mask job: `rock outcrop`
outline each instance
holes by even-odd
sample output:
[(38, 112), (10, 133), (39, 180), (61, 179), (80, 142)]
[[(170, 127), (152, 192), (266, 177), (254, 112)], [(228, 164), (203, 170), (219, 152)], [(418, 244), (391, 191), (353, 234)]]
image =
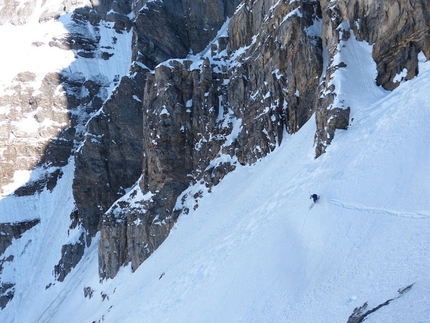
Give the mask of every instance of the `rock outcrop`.
[(395, 298), (389, 299), (382, 303), (370, 309), (368, 307), (368, 302), (364, 303), (362, 306), (358, 307), (355, 308), (353, 312), (348, 319), (347, 323), (361, 323), (365, 321), (369, 315), (370, 315), (384, 307), (390, 305), (391, 302), (404, 296), (404, 294), (405, 294), (411, 290), (414, 284), (412, 284), (402, 288), (398, 289), (398, 294)]
[(201, 172), (207, 164), (208, 158), (215, 157), (220, 150), (221, 144), (225, 142), (229, 127), (222, 127), (223, 119), (218, 117), (224, 114), (224, 103), (218, 96), (218, 91), (224, 79), (213, 75), (209, 65), (203, 67), (208, 72), (186, 69), (191, 65), (191, 61), (171, 61), (169, 66), (162, 65), (157, 67), (154, 74), (148, 74), (145, 90), (143, 127), (145, 135), (143, 141), (143, 174), (135, 191), (130, 196), (139, 192), (149, 196), (134, 206), (124, 201), (117, 203), (102, 217), (101, 238), (99, 245), (100, 273), (102, 277), (113, 277), (121, 264), (130, 261), (133, 268), (137, 268), (166, 238), (178, 215), (174, 209), (177, 197), (197, 178), (197, 173)]
[[(219, 116), (228, 113), (226, 96), (223, 100), (220, 93), (225, 77), (212, 71), (208, 60), (203, 65), (203, 71), (190, 69), (192, 61), (171, 61), (156, 68), (154, 74), (149, 73), (141, 97), (143, 139), (140, 155), (143, 159), (138, 175), (143, 174), (137, 188), (146, 194), (154, 192), (152, 199), (139, 201), (138, 206), (132, 206), (124, 201), (119, 202), (103, 215), (101, 226), (101, 238), (99, 245), (100, 277), (114, 277), (120, 266), (130, 261), (134, 270), (165, 240), (179, 213), (173, 209), (180, 193), (192, 183), (195, 173), (202, 172), (203, 166), (216, 155), (220, 148), (220, 142), (225, 141), (225, 127), (221, 125), (223, 121)], [(136, 60), (147, 66), (154, 67), (158, 60), (165, 60), (170, 57), (185, 57), (189, 51), (201, 51), (207, 44), (208, 40), (202, 44), (202, 39), (212, 39), (226, 19), (228, 9), (232, 15), (233, 6), (221, 1), (214, 1), (203, 4), (194, 4), (185, 11), (181, 11), (185, 4), (179, 5), (165, 1), (159, 10), (144, 10), (136, 20), (135, 26)], [(213, 6), (219, 8), (211, 19), (202, 19), (205, 15), (197, 14), (201, 11), (206, 12), (213, 10)], [(197, 26), (209, 32), (199, 35), (192, 32)], [(148, 24), (159, 26), (163, 28), (151, 34), (152, 29), (148, 28)], [(194, 17), (194, 25), (189, 25), (190, 17)], [(189, 31), (178, 36), (177, 30)], [(134, 181), (138, 180), (140, 176), (135, 176)], [(161, 6), (159, 2), (152, 6)], [(170, 25), (165, 21), (173, 21)], [(178, 10), (184, 14), (179, 15)]]
[(430, 59), (430, 29), (428, 25), (430, 18), (430, 7), (428, 3), (423, 1), (395, 0), (390, 0), (370, 2), (361, 0), (350, 1), (344, 0), (331, 1), (321, 0), (322, 23), (321, 37), (328, 56), (328, 68), (324, 81), (321, 85), (322, 89), (330, 90), (319, 102), (316, 115), (317, 128), (316, 137), (316, 156), (321, 155), (333, 139), (335, 129), (347, 129), (350, 117), (350, 107), (344, 107), (333, 105), (336, 89), (328, 87), (333, 73), (336, 69), (345, 67), (343, 61), (333, 66), (333, 60), (339, 49), (340, 40), (345, 40), (353, 33), (358, 40), (367, 42), (373, 45), (373, 58), (377, 66), (376, 84), (388, 90), (393, 90), (401, 83), (394, 78), (404, 70), (406, 71), (405, 81), (411, 79), (418, 74), (418, 53), (423, 52), (426, 57)]

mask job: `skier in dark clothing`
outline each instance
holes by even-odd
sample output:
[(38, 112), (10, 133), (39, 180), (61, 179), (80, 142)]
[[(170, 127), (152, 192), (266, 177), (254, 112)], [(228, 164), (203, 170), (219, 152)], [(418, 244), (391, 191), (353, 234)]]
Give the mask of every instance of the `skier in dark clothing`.
[(309, 197), (313, 199), (314, 203), (316, 203), (318, 199), (318, 195), (317, 194), (313, 194)]

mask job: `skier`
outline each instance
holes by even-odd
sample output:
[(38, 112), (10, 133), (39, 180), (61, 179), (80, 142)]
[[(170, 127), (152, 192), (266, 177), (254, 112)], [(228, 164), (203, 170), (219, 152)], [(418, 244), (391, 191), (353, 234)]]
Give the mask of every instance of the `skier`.
[(309, 197), (312, 199), (313, 199), (314, 203), (316, 203), (318, 199), (318, 195), (317, 194), (313, 194)]

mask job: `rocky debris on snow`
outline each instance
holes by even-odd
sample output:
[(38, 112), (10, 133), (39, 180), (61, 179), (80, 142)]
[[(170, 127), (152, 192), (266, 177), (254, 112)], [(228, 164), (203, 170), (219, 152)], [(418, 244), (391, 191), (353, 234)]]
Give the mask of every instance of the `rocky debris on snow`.
[(406, 293), (411, 290), (414, 284), (412, 284), (398, 290), (398, 296), (394, 298), (388, 300), (371, 309), (368, 309), (368, 304), (367, 302), (362, 305), (363, 306), (357, 307), (356, 307), (351, 315), (348, 319), (347, 323), (361, 323), (366, 320), (367, 317), (371, 314), (377, 311), (381, 308), (385, 306), (387, 306), (393, 301), (400, 298), (401, 297)]
[(93, 297), (94, 293), (94, 289), (89, 286), (85, 286), (83, 289), (85, 299), (86, 298), (92, 299), (91, 298)]

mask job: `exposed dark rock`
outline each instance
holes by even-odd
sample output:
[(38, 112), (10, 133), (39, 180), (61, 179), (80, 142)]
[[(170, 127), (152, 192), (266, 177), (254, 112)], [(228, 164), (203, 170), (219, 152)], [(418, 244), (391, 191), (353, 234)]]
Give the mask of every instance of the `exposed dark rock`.
[[(16, 85), (11, 85), (11, 91), (16, 93), (13, 95), (7, 95), (0, 97), (0, 106), (11, 106), (5, 113), (0, 115), (0, 121), (2, 125), (0, 132), (0, 144), (4, 149), (0, 160), (0, 164), (2, 175), (0, 179), (0, 187), (13, 181), (13, 176), (16, 169), (33, 169), (40, 163), (46, 143), (51, 140), (60, 149), (55, 153), (63, 162), (67, 160), (70, 155), (71, 142), (66, 140), (60, 136), (56, 139), (58, 132), (58, 126), (55, 124), (63, 124), (66, 129), (69, 123), (65, 101), (59, 101), (54, 94), (56, 88), (60, 83), (60, 76), (56, 73), (47, 74), (44, 78), (37, 94), (34, 93), (34, 89), (26, 83), (33, 82), (35, 76), (31, 73), (21, 73), (16, 76)], [(27, 130), (10, 121), (25, 118), (33, 118), (35, 124), (39, 125), (39, 131)], [(43, 122), (47, 118), (53, 121), (52, 126), (43, 126)], [(45, 107), (57, 107), (55, 113), (51, 110)], [(68, 139), (74, 140), (69, 135)]]
[(14, 194), (18, 196), (28, 196), (33, 195), (40, 192), (46, 188), (51, 192), (55, 186), (58, 180), (62, 177), (63, 173), (61, 169), (57, 169), (52, 172), (46, 172), (42, 178), (36, 181), (30, 181), (16, 190), (15, 190)]
[(9, 301), (14, 297), (15, 289), (14, 287), (15, 285), (11, 283), (6, 283), (0, 282), (0, 309), (4, 309)]
[(73, 185), (73, 192), (81, 224), (88, 231), (87, 243), (88, 245), (97, 231), (101, 215), (108, 210), (113, 203), (125, 193), (125, 189), (131, 187), (140, 176), (142, 168), (142, 139), (143, 135), (142, 96), (143, 91), (142, 87), (145, 83), (145, 70), (136, 65), (134, 70), (136, 74), (135, 78), (124, 77), (116, 90), (104, 105), (103, 112), (93, 118), (88, 125), (85, 143), (75, 155), (76, 170)]
[[(86, 138), (84, 126), (96, 111), (100, 109), (110, 93), (106, 89), (111, 86), (111, 81), (101, 74), (90, 76), (74, 71), (73, 66), (58, 73), (50, 73), (45, 76), (39, 88), (35, 88), (36, 74), (29, 72), (18, 73), (5, 95), (0, 97), (0, 106), (12, 107), (0, 115), (0, 145), (2, 149), (0, 187), (12, 183), (15, 170), (31, 170), (37, 168), (41, 175), (16, 190), (15, 195), (21, 196), (35, 194), (45, 189), (52, 190), (63, 173), (61, 167), (66, 166), (70, 158)], [(48, 45), (75, 52), (76, 58), (81, 60), (95, 57), (107, 60), (113, 56), (110, 46), (100, 45), (99, 23), (105, 18), (112, 22), (117, 32), (128, 31), (131, 27), (131, 22), (127, 16), (132, 10), (131, 1), (103, 1), (103, 5), (92, 8), (92, 2), (84, 0), (73, 1), (74, 5), (84, 5), (73, 12), (70, 32), (52, 39)], [(113, 136), (109, 139), (122, 139), (126, 141), (122, 153), (128, 156), (123, 167), (139, 168), (137, 175), (127, 184), (127, 171), (118, 171), (116, 179), (113, 173), (109, 175), (113, 184), (120, 183), (110, 197), (112, 203), (122, 194), (127, 185), (131, 186), (140, 175), (141, 163), (141, 151), (142, 125), (141, 106), (134, 104), (129, 109), (138, 108), (138, 114), (131, 116), (129, 121), (118, 125), (123, 128), (123, 134), (117, 138)], [(85, 249), (85, 243), (89, 243), (97, 230), (98, 218), (81, 218), (77, 211), (72, 217), (71, 228), (83, 224), (85, 231), (77, 244), (63, 246), (61, 258), (54, 271), (57, 279), (62, 280), (81, 258)], [(4, 17), (5, 12), (17, 13), (13, 23), (25, 23), (32, 10), (31, 3), (25, 4), (26, 11), (21, 10), (13, 0), (0, 8), (0, 17)], [(51, 8), (43, 13), (39, 20), (43, 22), (57, 17), (69, 8), (70, 2), (59, 8)], [(23, 118), (34, 119), (34, 129), (22, 129), (17, 121)], [(137, 149), (134, 142), (128, 147), (127, 129), (138, 134)], [(125, 86), (124, 94), (133, 102), (133, 93), (142, 98), (141, 90), (135, 93), (129, 86)], [(140, 71), (134, 82), (140, 82), (144, 87), (144, 72)], [(78, 188), (77, 200), (80, 207), (80, 197), (86, 193)], [(130, 125), (135, 121), (140, 125), (138, 130)], [(44, 43), (36, 41), (33, 46), (44, 46)], [(109, 165), (116, 167), (122, 163), (117, 161)], [(113, 80), (114, 86), (120, 82), (119, 77)], [(129, 161), (136, 157), (135, 165)], [(113, 153), (109, 158), (114, 161)], [(108, 102), (106, 111), (110, 111)], [(116, 39), (112, 37), (113, 46)], [(118, 140), (117, 146), (123, 142)], [(118, 196), (117, 191), (122, 191)], [(127, 149), (136, 150), (131, 152)]]
[(316, 146), (316, 156), (318, 156), (325, 152), (325, 148), (331, 143), (334, 137), (335, 131), (339, 129), (346, 130), (349, 125), (350, 107), (344, 109), (338, 108), (334, 108), (325, 110), (321, 109), (317, 110), (316, 113), (317, 131), (315, 135), (315, 140), (322, 144)]
[[(349, 38), (353, 31), (357, 39), (375, 43), (373, 55), (378, 65), (378, 77), (375, 82), (390, 90), (390, 80), (407, 65), (415, 76), (417, 51), (428, 53), (428, 28), (422, 25), (417, 28), (413, 26), (414, 17), (421, 21), (428, 21), (427, 12), (421, 5), (392, 1), (386, 4), (376, 3), (366, 6), (359, 1), (301, 1), (273, 4), (266, 1), (245, 1), (229, 22), (228, 42), (210, 45), (214, 61), (225, 61), (225, 65), (212, 66), (208, 61), (202, 61), (199, 69), (192, 69), (189, 61), (171, 61), (156, 68), (153, 74), (149, 74), (143, 97), (144, 114), (143, 175), (139, 185), (143, 194), (152, 193), (151, 199), (142, 201), (142, 212), (125, 203), (102, 217), (99, 259), (101, 277), (115, 276), (118, 264), (131, 262), (134, 270), (164, 239), (177, 216), (173, 208), (179, 195), (189, 184), (203, 180), (208, 187), (218, 182), (235, 165), (218, 163), (216, 168), (207, 166), (219, 155), (225, 154), (243, 164), (252, 163), (265, 156), (281, 142), (284, 133), (295, 133), (316, 112), (317, 131), (315, 137), (317, 157), (324, 152), (338, 129), (348, 129), (351, 107), (333, 105), (337, 90), (333, 86), (325, 90), (334, 70), (347, 67), (342, 61), (335, 67), (331, 63), (338, 50), (339, 43)], [(152, 68), (160, 61), (175, 57), (179, 58), (203, 48), (195, 39), (189, 24), (184, 24), (178, 17), (186, 16), (189, 21), (193, 21), (196, 6), (191, 8), (188, 15), (180, 3), (151, 3), (150, 10), (143, 10), (135, 23), (135, 58)], [(398, 39), (397, 33), (402, 34), (401, 39), (412, 39), (407, 50), (398, 51), (401, 58), (396, 66), (390, 67), (391, 79), (385, 80), (387, 73), (381, 66), (387, 63), (386, 53), (391, 53)], [(390, 28), (394, 23), (392, 17), (401, 13), (411, 21), (395, 28), (392, 34)], [(242, 47), (244, 53), (235, 57), (232, 66), (228, 65), (229, 56), (216, 56), (224, 47), (230, 55)], [(319, 79), (323, 73), (323, 47), (327, 50), (329, 65), (321, 84)], [(238, 131), (234, 140), (224, 145), (232, 131)], [(391, 18), (380, 20), (375, 17), (383, 12)], [(323, 27), (320, 35), (316, 26), (321, 22)], [(153, 24), (158, 27), (154, 33), (148, 27)], [(240, 129), (233, 130), (233, 122), (240, 125)], [(161, 221), (162, 225), (154, 226), (155, 219)], [(230, 125), (220, 131), (220, 124)], [(321, 97), (323, 88), (327, 94)]]
[(379, 310), (379, 309), (388, 305), (393, 301), (400, 298), (401, 297), (406, 293), (411, 290), (414, 284), (405, 287), (398, 290), (398, 296), (394, 298), (388, 300), (371, 309), (368, 309), (368, 303), (366, 302), (361, 306), (360, 307), (356, 307), (351, 315), (348, 319), (347, 323), (361, 323), (366, 320), (367, 317), (371, 314)]
[(216, 156), (230, 129), (221, 127), (222, 120), (217, 120), (220, 108), (224, 110), (224, 104), (216, 94), (223, 81), (221, 75), (213, 74), (208, 64), (204, 67), (209, 75), (198, 70), (187, 70), (191, 62), (171, 61), (170, 66), (160, 65), (153, 74), (148, 74), (143, 105), (146, 109), (143, 115), (143, 130), (146, 135), (143, 140), (143, 175), (138, 188), (145, 193), (155, 192), (154, 196), (135, 207), (130, 207), (126, 202), (119, 203), (103, 216), (101, 227), (101, 239), (99, 243), (99, 253), (100, 273), (102, 277), (114, 277), (120, 265), (130, 261), (134, 270), (162, 243), (167, 236), (177, 217), (173, 209), (178, 196), (207, 165), (208, 157), (212, 159)]
[[(42, 177), (26, 184), (14, 193), (18, 195), (30, 195), (41, 191), (48, 185), (51, 191), (57, 180), (61, 176), (61, 172), (58, 168), (66, 165), (79, 138), (75, 128), (86, 121), (82, 112), (78, 117), (70, 112), (84, 105), (87, 113), (100, 108), (103, 100), (97, 99), (103, 89), (103, 79), (99, 84), (93, 80), (88, 80), (78, 75), (61, 75), (57, 73), (46, 74), (36, 95), (33, 88), (26, 88), (26, 83), (32, 81), (34, 76), (29, 73), (20, 73), (16, 78), (19, 83), (14, 89), (15, 95), (0, 97), (0, 105), (21, 107), (19, 112), (12, 108), (8, 113), (0, 115), (0, 121), (11, 119), (16, 121), (25, 116), (32, 117), (39, 126), (37, 132), (24, 129), (9, 122), (0, 131), (0, 143), (4, 148), (3, 157), (0, 161), (2, 171), (1, 186), (12, 182), (15, 169), (32, 169), (39, 167), (43, 169)], [(58, 85), (66, 91), (65, 96), (55, 95)], [(44, 126), (44, 121), (49, 121), (50, 126)], [(31, 140), (30, 146), (28, 138), (33, 136)]]
[(373, 56), (377, 64), (378, 74), (376, 81), (378, 85), (382, 85), (386, 89), (391, 90), (397, 87), (400, 83), (393, 83), (393, 78), (405, 68), (409, 71), (405, 79), (411, 79), (418, 74), (418, 64), (417, 55), (421, 50), (430, 59), (430, 29), (428, 25), (430, 18), (430, 9), (427, 1), (406, 1), (402, 0), (378, 1), (367, 3), (360, 1), (344, 1), (338, 1), (339, 12), (343, 21), (350, 21), (351, 28), (359, 40), (365, 40), (373, 45)]
[(76, 265), (82, 257), (84, 253), (85, 249), (85, 237), (84, 233), (82, 233), (77, 243), (71, 244), (63, 245), (61, 251), (61, 258), (58, 264), (54, 268), (54, 274), (57, 281), (63, 281), (67, 275)]
[(0, 259), (0, 275), (2, 272), (4, 267), (3, 266), (4, 263), (13, 261), (14, 257), (13, 255), (10, 255), (6, 258), (4, 258)]
[(296, 2), (289, 4), (281, 4), (271, 7), (263, 1), (256, 1), (253, 7), (246, 5), (236, 12), (229, 25), (229, 47), (231, 51), (247, 46), (245, 54), (239, 59), (240, 65), (232, 71), (228, 93), (228, 100), (236, 116), (242, 120), (243, 129), (239, 135), (236, 145), (236, 155), (242, 164), (253, 163), (273, 150), (282, 140), (283, 132), (294, 133), (308, 120), (314, 111), (318, 97), (318, 78), (322, 72), (322, 52), (320, 36), (306, 31), (320, 19), (321, 13), (318, 1)]
[(93, 297), (94, 293), (94, 289), (93, 289), (89, 286), (87, 286), (83, 288), (84, 293), (84, 297), (87, 298), (91, 299)]
[(161, 2), (148, 2), (144, 8), (140, 11), (134, 23), (133, 30), (135, 37), (133, 49), (133, 57), (147, 66), (152, 69), (159, 63), (172, 58), (185, 58), (190, 52), (195, 53), (202, 51), (215, 36), (227, 17), (232, 16), (236, 5), (241, 1), (235, 0), (211, 0), (207, 1), (173, 0), (168, 0)]
[(12, 240), (21, 238), (22, 234), (30, 229), (40, 222), (40, 219), (30, 220), (26, 221), (10, 223), (0, 223), (0, 255), (2, 255), (8, 247), (12, 244)]

